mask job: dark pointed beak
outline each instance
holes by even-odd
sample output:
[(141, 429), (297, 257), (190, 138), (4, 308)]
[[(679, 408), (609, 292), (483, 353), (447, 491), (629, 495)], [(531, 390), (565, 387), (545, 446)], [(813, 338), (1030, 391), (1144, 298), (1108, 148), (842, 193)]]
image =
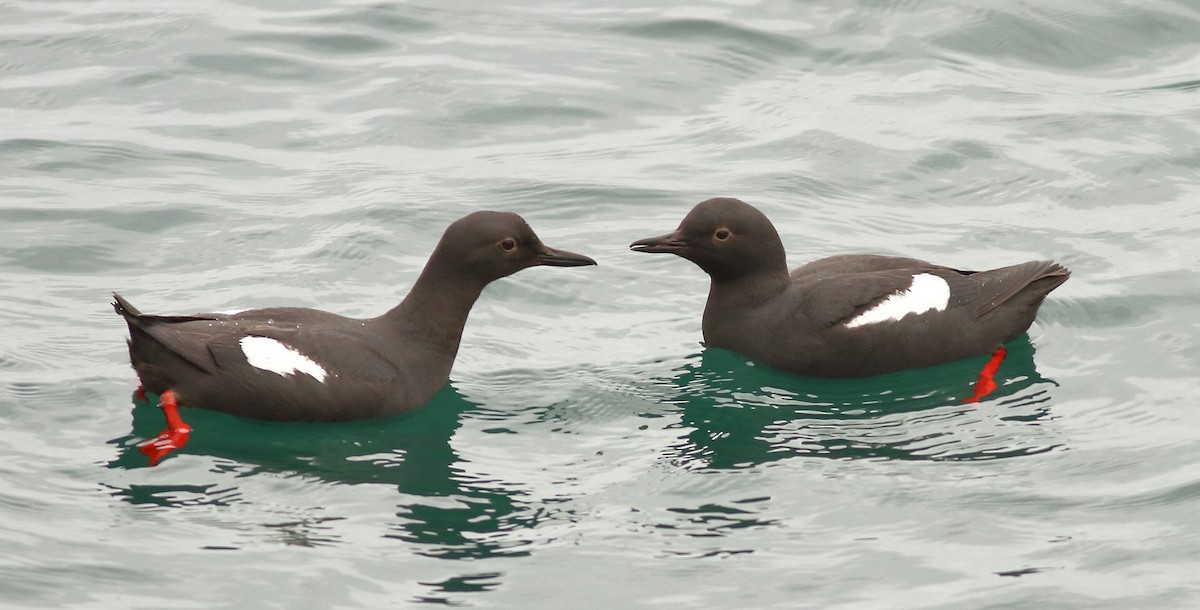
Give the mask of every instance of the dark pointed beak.
[(579, 254), (557, 249), (551, 248), (542, 244), (539, 249), (539, 252), (536, 258), (538, 265), (564, 267), (572, 267), (594, 265), (598, 264), (594, 260), (589, 257)]
[(630, 245), (630, 249), (636, 252), (659, 253), (677, 253), (688, 245), (686, 241), (675, 232), (668, 234), (639, 240), (634, 242)]

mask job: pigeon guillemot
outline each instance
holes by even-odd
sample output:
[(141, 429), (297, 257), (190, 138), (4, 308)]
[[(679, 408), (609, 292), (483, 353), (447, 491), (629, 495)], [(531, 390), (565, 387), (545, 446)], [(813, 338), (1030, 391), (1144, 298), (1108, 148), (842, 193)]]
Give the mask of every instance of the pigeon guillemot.
[(673, 233), (636, 241), (629, 247), (637, 252), (672, 253), (694, 262), (711, 277), (710, 289), (701, 327), (706, 345), (729, 349), (786, 372), (819, 377), (864, 377), (910, 368), (917, 368), (992, 353), (969, 401), (975, 401), (995, 388), (992, 376), (1006, 353), (1003, 344), (1027, 331), (1046, 295), (1068, 279), (1070, 271), (1053, 261), (1034, 261), (986, 271), (964, 271), (909, 258), (873, 255), (844, 255), (815, 260), (789, 273), (781, 240), (770, 220), (756, 208), (734, 198), (713, 198), (697, 204)]
[(191, 430), (178, 415), (177, 405), (194, 406), (252, 418), (282, 421), (334, 421), (384, 416), (419, 407), (447, 382), (469, 312), (487, 283), (537, 265), (569, 267), (597, 264), (590, 257), (546, 247), (525, 221), (517, 214), (482, 211), (465, 216), (448, 227), (411, 290), (400, 304), (377, 318), (354, 319), (314, 309), (284, 307), (179, 316), (144, 315), (115, 292), (113, 307), (128, 323), (130, 360), (140, 379), (139, 397), (149, 391), (159, 395), (169, 428), (140, 448), (154, 463), (187, 441)]

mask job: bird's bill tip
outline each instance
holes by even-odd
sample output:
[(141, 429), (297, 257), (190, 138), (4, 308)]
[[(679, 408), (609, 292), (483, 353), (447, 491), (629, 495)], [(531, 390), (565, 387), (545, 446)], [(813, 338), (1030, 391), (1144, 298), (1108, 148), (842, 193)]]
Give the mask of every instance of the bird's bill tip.
[(634, 242), (630, 245), (630, 249), (636, 252), (659, 253), (672, 253), (679, 252), (687, 245), (685, 241), (678, 237), (676, 233), (671, 233), (664, 235), (642, 239)]
[(543, 246), (542, 250), (537, 256), (537, 264), (546, 266), (567, 267), (590, 266), (597, 265), (596, 261), (589, 257), (584, 255)]

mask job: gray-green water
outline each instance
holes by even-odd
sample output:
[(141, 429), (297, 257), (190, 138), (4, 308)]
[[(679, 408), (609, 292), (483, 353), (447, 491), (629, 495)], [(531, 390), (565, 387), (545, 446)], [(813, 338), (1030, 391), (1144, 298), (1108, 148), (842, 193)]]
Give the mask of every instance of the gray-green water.
[[(710, 2), (666, 7), (650, 2), (459, 3), (251, 2), (13, 2), (0, 4), (0, 599), (2, 607), (391, 607), (428, 603), (501, 608), (1194, 608), (1200, 605), (1200, 277), (1200, 6), (1186, 2)], [(340, 425), (276, 425), (192, 410), (193, 442), (150, 469), (133, 446), (162, 427), (161, 413), (133, 405), (122, 323), (107, 305), (114, 288), (151, 313), (273, 305), (316, 306), (349, 315), (376, 315), (402, 297), (447, 223), (477, 208), (519, 211), (548, 243), (595, 256), (597, 269), (534, 269), (491, 285), (473, 311), (449, 388), (412, 416)], [(683, 260), (629, 253), (628, 242), (671, 229), (696, 200), (738, 195), (774, 218), (794, 264), (841, 252), (897, 253), (972, 268), (1054, 257), (1075, 271), (1001, 369), (1001, 390), (977, 406), (961, 405), (982, 359), (869, 380), (832, 382), (786, 376), (698, 344), (706, 278)]]

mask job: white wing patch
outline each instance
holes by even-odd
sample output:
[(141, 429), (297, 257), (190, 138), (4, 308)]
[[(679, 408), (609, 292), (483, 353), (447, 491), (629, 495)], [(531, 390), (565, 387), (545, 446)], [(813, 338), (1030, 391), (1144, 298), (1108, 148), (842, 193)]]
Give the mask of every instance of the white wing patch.
[(948, 306), (950, 291), (948, 283), (940, 277), (926, 273), (914, 275), (910, 286), (906, 291), (894, 293), (870, 309), (863, 312), (846, 323), (845, 327), (849, 328), (889, 321), (897, 321), (911, 314), (919, 314), (931, 310), (942, 311)]
[(284, 376), (291, 375), (298, 372), (306, 374), (323, 383), (328, 372), (315, 362), (294, 349), (277, 340), (271, 338), (254, 336), (247, 336), (240, 339), (240, 345), (248, 363), (254, 367)]

